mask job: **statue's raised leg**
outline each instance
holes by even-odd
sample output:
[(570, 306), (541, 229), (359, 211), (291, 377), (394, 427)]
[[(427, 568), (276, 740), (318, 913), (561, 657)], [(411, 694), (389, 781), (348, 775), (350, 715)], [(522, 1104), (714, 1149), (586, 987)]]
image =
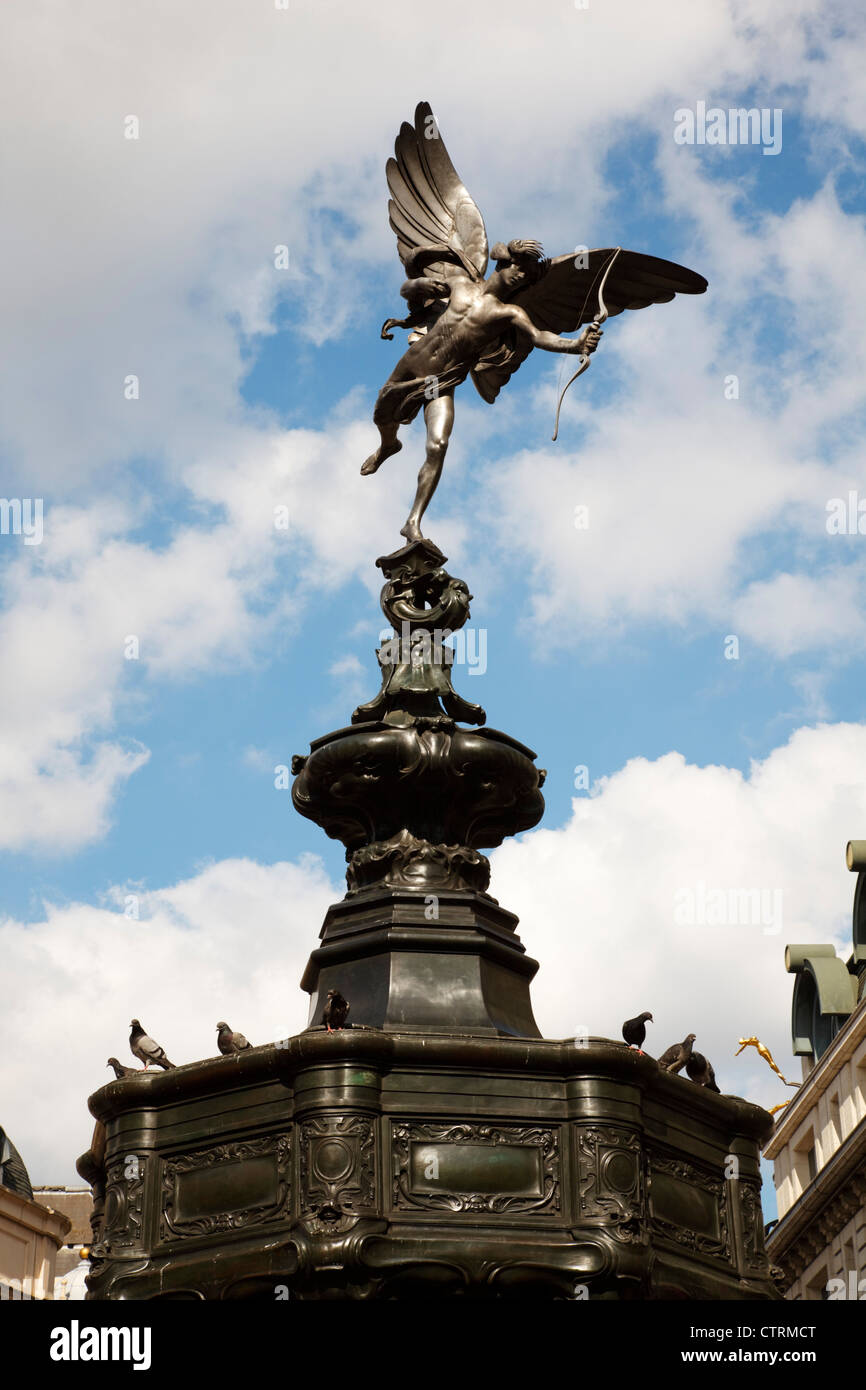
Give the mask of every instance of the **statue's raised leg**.
[(384, 460), (402, 450), (402, 442), (396, 437), (399, 426), (395, 425), (378, 426), (380, 434), (380, 443), (378, 447), (365, 461), (360, 470), (362, 475), (374, 473)]

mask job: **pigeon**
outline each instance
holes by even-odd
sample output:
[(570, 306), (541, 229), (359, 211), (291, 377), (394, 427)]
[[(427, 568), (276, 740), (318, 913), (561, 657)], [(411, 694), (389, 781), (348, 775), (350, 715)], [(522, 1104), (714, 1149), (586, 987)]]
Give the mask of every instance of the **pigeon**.
[(174, 1064), (167, 1057), (164, 1049), (144, 1032), (139, 1020), (133, 1019), (131, 1023), (131, 1031), (129, 1043), (133, 1056), (144, 1062), (145, 1071), (151, 1062), (165, 1069), (174, 1069)]
[(713, 1067), (702, 1054), (692, 1051), (685, 1061), (685, 1070), (691, 1080), (709, 1090), (720, 1094), (715, 1078)]
[(681, 1070), (689, 1058), (696, 1035), (690, 1033), (683, 1042), (671, 1046), (657, 1059), (660, 1068), (674, 1074)]
[(218, 1032), (218, 1044), (219, 1050), (224, 1056), (233, 1055), (246, 1050), (250, 1050), (252, 1046), (243, 1034), (232, 1030), (226, 1022), (222, 1021), (216, 1025)]
[(323, 1020), (329, 1032), (342, 1029), (345, 1024), (346, 1018), (351, 1006), (338, 990), (332, 989), (328, 991), (328, 999), (323, 1012)]
[(110, 1057), (106, 1064), (114, 1069), (116, 1079), (120, 1080), (130, 1076), (139, 1074), (139, 1070), (134, 1068), (128, 1067), (123, 1064), (115, 1057)]
[(642, 1056), (642, 1048), (646, 1035), (645, 1022), (654, 1021), (651, 1013), (643, 1012), (638, 1016), (625, 1022), (622, 1028), (622, 1035), (629, 1047), (635, 1046)]

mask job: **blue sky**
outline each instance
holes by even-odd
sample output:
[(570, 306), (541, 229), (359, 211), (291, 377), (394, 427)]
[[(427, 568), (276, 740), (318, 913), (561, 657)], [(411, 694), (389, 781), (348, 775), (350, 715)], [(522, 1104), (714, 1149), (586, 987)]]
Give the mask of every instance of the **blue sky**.
[[(611, 319), (591, 368), (566, 396), (558, 443), (549, 441), (562, 360), (536, 351), (491, 409), (463, 384), (446, 471), (424, 526), (474, 592), (471, 623), (487, 645), (485, 674), (457, 673), (457, 689), (486, 707), (489, 721), (531, 745), (548, 771), (544, 825), (493, 855), (493, 892), (520, 915), (526, 949), (541, 960), (535, 1008), (545, 1035), (617, 1034), (623, 1017), (652, 1008), (657, 1051), (694, 1029), (726, 1089), (770, 1106), (785, 1095), (758, 1059), (733, 1057), (739, 1035), (758, 1033), (791, 1071), (786, 940), (832, 940), (847, 955), (852, 884), (843, 867), (845, 840), (865, 834), (863, 537), (828, 535), (826, 503), (862, 486), (863, 350), (858, 294), (864, 254), (862, 20), (854, 5), (670, 3), (557, 4), (541, 17), (505, 0), (493, 16), (443, 3), (441, 25), (461, 23), (461, 45), (424, 43), (425, 19), (386, 2), (373, 7), (305, 6), (273, 13), (232, 3), (187, 6), (179, 28), (167, 3), (139, 12), (97, 3), (85, 34), (71, 16), (15, 14), (19, 59), (39, 54), (42, 87), (13, 72), (5, 97), (17, 121), (9, 361), (2, 377), (4, 496), (44, 497), (43, 544), (0, 536), (4, 645), (3, 857), (4, 1017), (27, 1054), (61, 1038), (99, 985), (99, 1006), (71, 1044), (81, 1094), (58, 1097), (61, 1133), (48, 1135), (27, 1102), (39, 1056), (2, 1081), (0, 1113), (38, 1181), (63, 1181), (89, 1136), (84, 1097), (103, 1081), (103, 1056), (122, 1053), (133, 1013), (183, 1061), (209, 1054), (217, 1016), (262, 1042), (305, 1023), (298, 980), (327, 904), (342, 893), (343, 849), (294, 813), (273, 772), (377, 691), (377, 556), (396, 547), (421, 457), (422, 425), (405, 430), (404, 452), (364, 480), (357, 471), (375, 441), (371, 406), (403, 345), (379, 341), (381, 320), (399, 311), (402, 274), (385, 214), (384, 164), (399, 123), (428, 98), (454, 163), (484, 214), (490, 240), (537, 236), (549, 254), (616, 243), (685, 263), (709, 278), (708, 295)], [(674, 143), (674, 112), (696, 105), (782, 109), (782, 151)], [(674, 921), (673, 895), (695, 882), (783, 892), (784, 923), (685, 929)], [(123, 660), (126, 635), (140, 637), (140, 659)], [(273, 528), (276, 505), (289, 506), (288, 533)], [(127, 114), (140, 116), (139, 140), (122, 136)], [(289, 246), (289, 270), (274, 269), (274, 246)], [(123, 398), (127, 374), (140, 377), (139, 400)], [(575, 790), (576, 766), (589, 767), (590, 791)], [(589, 529), (573, 527), (575, 506), (589, 506)]]

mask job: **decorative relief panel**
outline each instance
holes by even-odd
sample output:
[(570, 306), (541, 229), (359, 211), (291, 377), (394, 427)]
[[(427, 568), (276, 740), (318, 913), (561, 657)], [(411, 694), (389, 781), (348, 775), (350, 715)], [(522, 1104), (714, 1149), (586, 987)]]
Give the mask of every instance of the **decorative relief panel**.
[(645, 1214), (645, 1188), (640, 1137), (636, 1132), (607, 1126), (578, 1126), (574, 1129), (578, 1175), (577, 1220), (604, 1221), (606, 1229), (616, 1238), (625, 1242), (637, 1242), (646, 1237)]
[(739, 1182), (738, 1187), (743, 1234), (744, 1259), (747, 1271), (765, 1273), (767, 1265), (767, 1259), (764, 1246), (763, 1217), (758, 1186), (747, 1182)]
[(726, 1182), (684, 1160), (666, 1157), (655, 1153), (651, 1158), (649, 1185), (649, 1203), (652, 1232), (677, 1244), (704, 1254), (730, 1258), (730, 1250)]
[(289, 1135), (268, 1135), (259, 1138), (204, 1147), (163, 1161), (161, 1186), (162, 1208), (160, 1239), (165, 1240), (175, 1236), (201, 1235), (259, 1225), (284, 1218), (291, 1194), (291, 1140)]
[(376, 1206), (376, 1148), (373, 1122), (363, 1115), (320, 1115), (303, 1121), (301, 1128), (300, 1166), (301, 1212), (328, 1223)]
[(473, 1212), (518, 1214), (539, 1211), (555, 1216), (561, 1211), (559, 1131), (557, 1127), (463, 1124), (445, 1126), (412, 1122), (395, 1123), (392, 1130), (394, 1155), (393, 1201), (396, 1209), (448, 1210), (455, 1213)]
[(128, 1154), (111, 1163), (106, 1170), (104, 1221), (99, 1243), (115, 1251), (126, 1249), (136, 1249), (141, 1246), (142, 1226), (142, 1210), (146, 1157), (138, 1154)]

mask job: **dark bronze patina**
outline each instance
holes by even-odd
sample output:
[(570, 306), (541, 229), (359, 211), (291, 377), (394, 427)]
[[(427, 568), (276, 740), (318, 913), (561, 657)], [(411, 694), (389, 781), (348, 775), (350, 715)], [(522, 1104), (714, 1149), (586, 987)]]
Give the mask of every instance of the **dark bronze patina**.
[[(381, 690), (353, 713), (351, 725), (317, 739), (294, 763), (294, 807), (346, 846), (347, 894), (330, 908), (301, 984), (312, 996), (308, 1028), (296, 1037), (170, 1070), (133, 1074), (103, 1086), (88, 1102), (97, 1122), (93, 1148), (78, 1164), (95, 1193), (90, 1298), (277, 1299), (436, 1297), (603, 1299), (777, 1297), (763, 1246), (758, 1157), (773, 1120), (762, 1109), (667, 1073), (651, 1058), (605, 1038), (544, 1041), (533, 1018), (529, 986), (537, 968), (516, 935), (517, 918), (488, 893), (490, 867), (483, 851), (539, 823), (544, 775), (524, 744), (485, 725), (485, 712), (454, 690), (450, 636), (466, 624), (471, 594), (417, 527), (444, 458), (442, 397), (427, 413), (428, 458), (403, 548), (376, 561), (385, 579), (380, 602), (395, 634), (378, 650)], [(430, 331), (425, 345), (393, 375), (393, 421), (408, 413), (408, 379), (434, 369), (455, 383), (471, 369), (491, 398), (547, 329), (523, 330), (501, 296), (527, 283), (571, 284), (552, 264), (539, 282), (533, 243), (512, 243), (489, 291), (480, 279), (487, 254), (483, 225), (441, 147), (413, 164), (427, 108), (419, 107), (415, 130), (404, 125), (390, 177), (393, 219), (406, 267), (426, 283), (405, 292), (412, 311), (404, 326)], [(652, 281), (648, 261), (622, 252), (605, 288), (612, 313), (698, 286)], [(427, 169), (454, 225), (435, 225), (407, 207)], [(460, 341), (462, 316), (476, 322), (459, 352), (435, 358), (435, 345)], [(330, 1033), (333, 999), (349, 1004)], [(560, 327), (583, 322), (578, 299)], [(590, 263), (603, 274), (607, 251)]]
[[(709, 1093), (620, 1044), (596, 1038), (576, 1043), (345, 1029), (307, 1031), (280, 1044), (109, 1084), (92, 1096), (90, 1105), (109, 1137), (103, 1158), (88, 1153), (78, 1165), (97, 1195), (90, 1298), (245, 1299), (432, 1296), (740, 1299), (775, 1297), (763, 1248), (758, 1147), (773, 1125), (767, 1113), (743, 1101)], [(724, 1178), (733, 1154), (740, 1167), (737, 1181)]]
[[(481, 397), (490, 404), (534, 348), (580, 357), (580, 365), (560, 395), (553, 436), (556, 440), (562, 399), (571, 382), (587, 368), (601, 338), (601, 325), (609, 316), (672, 300), (677, 293), (702, 294), (708, 286), (705, 278), (677, 264), (617, 247), (581, 251), (546, 260), (540, 242), (520, 238), (492, 246), (495, 269), (487, 278), (488, 240), (482, 215), (453, 167), (429, 104), (419, 103), (413, 125), (404, 122), (385, 170), (390, 196), (389, 217), (408, 278), (399, 291), (412, 310), (406, 319), (386, 319), (380, 336), (391, 339), (394, 325), (410, 330), (409, 347), (379, 392), (373, 416), (381, 443), (362, 465), (361, 472), (369, 475), (403, 447), (397, 432), (423, 409), (426, 428), (426, 450), (412, 510), (401, 532), (409, 540), (421, 539), (420, 522), (439, 481), (453, 426), (455, 389), (470, 375)], [(588, 325), (576, 340), (559, 336)]]

